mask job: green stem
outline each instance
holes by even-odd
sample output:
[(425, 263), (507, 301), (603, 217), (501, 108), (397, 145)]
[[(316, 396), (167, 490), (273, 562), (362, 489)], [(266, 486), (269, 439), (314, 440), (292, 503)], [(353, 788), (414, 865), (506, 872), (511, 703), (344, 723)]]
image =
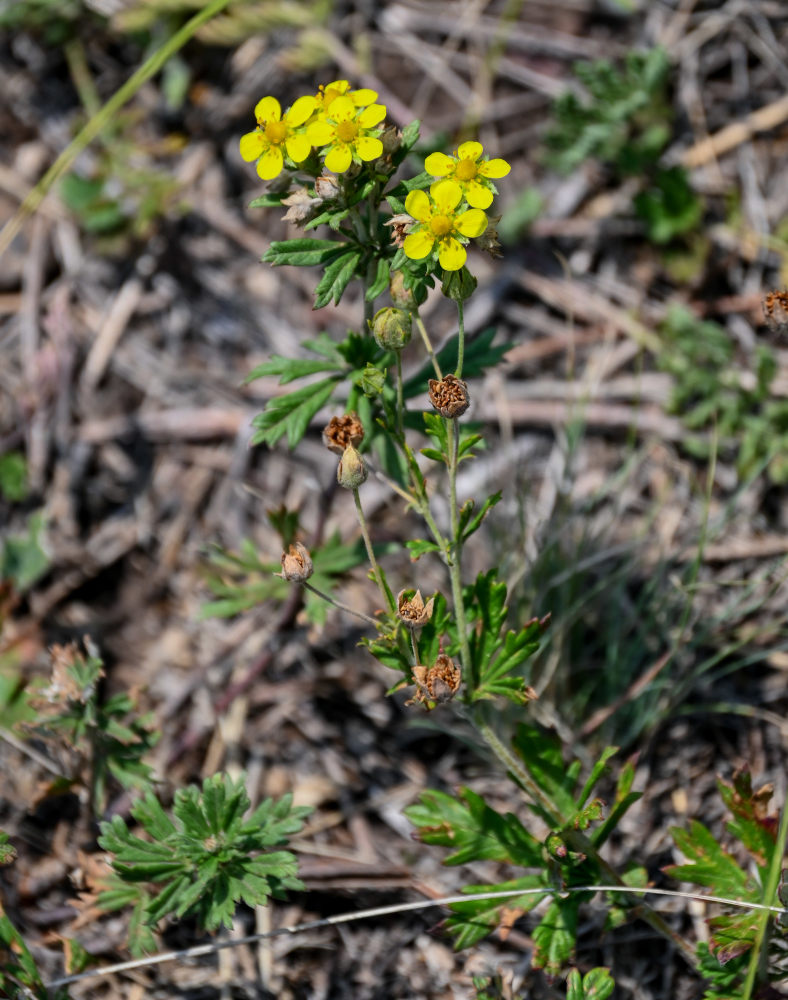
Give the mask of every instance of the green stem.
[(19, 231), (25, 219), (36, 211), (46, 195), (59, 178), (68, 170), (79, 155), (103, 130), (117, 115), (120, 110), (148, 80), (158, 72), (171, 56), (185, 45), (199, 28), (227, 6), (230, 0), (212, 0), (147, 59), (88, 122), (60, 155), (55, 162), (29, 193), (16, 213), (8, 222), (0, 233), (0, 256), (5, 252)]
[(379, 587), (387, 602), (389, 609), (392, 613), (396, 612), (396, 602), (383, 572), (376, 559), (361, 503), (358, 488), (352, 490), (358, 518), (368, 557)]
[(438, 379), (442, 379), (442, 373), (436, 356), (433, 349), (429, 336), (422, 320), (417, 310), (414, 314), (415, 322), (423, 341), (434, 370)]
[(352, 615), (373, 626), (377, 629), (380, 623), (376, 619), (348, 606), (316, 588), (305, 580), (302, 584), (305, 589), (307, 589), (338, 609)]
[(449, 431), (451, 438), (448, 472), (449, 477), (451, 538), (447, 556), (447, 565), (449, 573), (458, 635), (460, 646), (461, 668), (470, 672), (470, 685), (466, 684), (466, 692), (469, 688), (472, 696), (476, 691), (479, 681), (472, 660), (467, 630), (467, 622), (462, 592), (461, 567), (462, 542), (460, 537), (459, 516), (457, 498), (457, 479), (459, 447), (459, 425), (456, 419), (446, 418), (449, 425)]
[[(560, 833), (568, 847), (589, 857), (598, 865), (601, 872), (613, 883), (624, 885), (623, 879), (600, 854), (588, 837), (580, 831), (565, 828), (565, 821), (554, 804), (531, 777), (520, 761), (499, 739), (488, 724), (477, 718), (476, 723), (481, 734), (504, 767), (539, 806), (547, 819)], [(637, 907), (638, 913), (657, 933), (674, 944), (693, 970), (698, 970), (694, 952), (687, 942), (671, 928), (657, 912), (644, 903)]]
[(403, 386), (402, 363), (401, 350), (396, 351), (397, 359), (396, 398), (397, 420), (398, 429), (400, 436), (404, 436), (404, 407)]
[(410, 634), (411, 648), (413, 654), (414, 660), (414, 666), (419, 664), (419, 657), (418, 648), (415, 635), (415, 629), (409, 629)]
[(455, 373), (456, 378), (461, 379), (464, 359), (465, 347), (464, 310), (462, 299), (457, 299), (456, 302), (458, 313), (458, 354), (457, 367)]

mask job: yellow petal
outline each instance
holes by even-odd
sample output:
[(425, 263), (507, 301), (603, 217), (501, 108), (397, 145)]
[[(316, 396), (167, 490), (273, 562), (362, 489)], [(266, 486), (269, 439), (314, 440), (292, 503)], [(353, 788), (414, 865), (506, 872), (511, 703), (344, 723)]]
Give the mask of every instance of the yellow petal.
[(353, 119), (357, 110), (351, 99), (347, 96), (341, 95), (333, 100), (328, 106), (326, 110), (327, 117), (334, 121), (339, 122)]
[(430, 254), (433, 248), (434, 243), (434, 239), (432, 235), (426, 232), (417, 232), (406, 236), (403, 243), (403, 249), (407, 257), (416, 260), (422, 259)]
[(350, 92), (350, 96), (354, 104), (358, 107), (363, 107), (371, 104), (376, 101), (378, 96), (377, 92), (367, 88), (362, 88)]
[(386, 114), (386, 107), (381, 104), (372, 104), (360, 112), (357, 120), (360, 126), (364, 128), (372, 128), (384, 119)]
[(446, 179), (437, 182), (431, 186), (430, 191), (437, 210), (440, 214), (452, 215), (455, 209), (462, 199), (462, 190), (459, 184), (452, 180)]
[(451, 271), (459, 270), (466, 261), (467, 255), (464, 247), (456, 239), (450, 238), (441, 241), (439, 252), (439, 263), (444, 270)]
[(318, 106), (317, 100), (311, 96), (302, 96), (296, 100), (285, 116), (287, 123), (292, 126), (296, 127), (304, 123)]
[(355, 149), (362, 161), (369, 161), (374, 160), (381, 156), (383, 152), (383, 144), (379, 139), (371, 137), (360, 137), (355, 143)]
[(458, 158), (463, 159), (467, 158), (475, 161), (483, 154), (483, 147), (479, 142), (473, 141), (468, 141), (461, 144), (457, 149)]
[(472, 208), (481, 209), (486, 209), (492, 204), (493, 198), (493, 192), (487, 187), (483, 185), (477, 180), (466, 182), (465, 189), (466, 200)]
[(474, 208), (465, 212), (458, 216), (455, 222), (456, 229), (464, 236), (473, 238), (481, 235), (487, 227), (487, 218), (484, 212), (478, 209)]
[(345, 144), (338, 144), (330, 148), (325, 158), (325, 166), (331, 171), (335, 173), (343, 173), (348, 169), (352, 162), (352, 155), (349, 146)]
[(255, 108), (255, 116), (258, 122), (267, 122), (272, 120), (279, 121), (281, 118), (281, 106), (278, 100), (271, 96), (266, 96), (259, 101)]
[(456, 164), (454, 159), (440, 152), (431, 153), (425, 160), (424, 165), (425, 170), (432, 175), (437, 177), (441, 177), (452, 174), (454, 171)]
[(408, 193), (405, 202), (405, 209), (407, 213), (415, 219), (421, 222), (427, 222), (431, 215), (431, 208), (429, 198), (423, 190), (414, 190)]
[(312, 147), (312, 144), (304, 134), (296, 134), (287, 138), (285, 143), (288, 155), (296, 163), (300, 163), (308, 157)]
[(263, 149), (264, 137), (261, 132), (255, 131), (242, 136), (240, 140), (240, 154), (243, 160), (250, 162), (262, 155)]
[(336, 132), (335, 127), (329, 123), (323, 120), (319, 120), (310, 124), (307, 128), (306, 135), (309, 142), (315, 146), (321, 146), (326, 145), (334, 141)]
[(258, 174), (262, 179), (267, 180), (273, 179), (281, 172), (283, 165), (283, 156), (281, 150), (276, 146), (270, 146), (257, 163), (257, 170)]
[(495, 158), (479, 165), (479, 173), (484, 177), (491, 178), (500, 178), (505, 176), (510, 172), (511, 168), (510, 164), (502, 158)]

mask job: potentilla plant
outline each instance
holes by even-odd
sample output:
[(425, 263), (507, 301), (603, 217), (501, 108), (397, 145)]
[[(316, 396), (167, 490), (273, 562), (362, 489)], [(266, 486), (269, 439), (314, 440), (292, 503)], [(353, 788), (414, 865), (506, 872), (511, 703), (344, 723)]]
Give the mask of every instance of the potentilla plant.
[[(308, 232), (326, 226), (324, 239), (308, 236), (273, 242), (262, 260), (272, 264), (319, 267), (314, 308), (339, 301), (353, 281), (362, 287), (363, 319), (339, 342), (326, 333), (302, 343), (310, 357), (273, 357), (250, 373), (247, 381), (276, 374), (283, 385), (309, 376), (309, 383), (272, 399), (254, 422), (254, 443), (297, 445), (320, 410), (330, 406), (335, 412), (322, 432), (325, 445), (338, 455), (337, 481), (353, 498), (369, 565), (383, 607), (373, 616), (344, 606), (309, 582), (320, 552), (310, 552), (302, 540), (286, 537), (280, 576), (366, 621), (371, 632), (362, 642), (395, 675), (389, 694), (407, 687), (410, 711), (458, 710), (471, 722), (505, 767), (536, 824), (534, 833), (514, 812), (500, 813), (467, 787), (455, 795), (429, 790), (407, 812), (422, 842), (450, 847), (448, 865), (495, 859), (523, 872), (505, 883), (465, 887), (469, 893), (522, 890), (521, 896), (456, 904), (449, 925), (458, 946), (467, 946), (545, 902), (534, 932), (534, 965), (553, 975), (566, 974), (573, 959), (580, 908), (600, 884), (606, 887), (609, 928), (637, 913), (701, 974), (713, 979), (711, 966), (724, 964), (706, 946), (701, 955), (633, 891), (649, 886), (647, 871), (637, 863), (616, 871), (602, 854), (606, 843), (628, 809), (637, 801), (632, 760), (621, 768), (610, 805), (594, 794), (617, 748), (606, 747), (583, 780), (581, 761), (569, 757), (557, 737), (526, 719), (509, 736), (496, 732), (490, 707), (502, 698), (524, 707), (534, 698), (528, 663), (549, 623), (546, 618), (508, 627), (507, 588), (494, 567), (470, 580), (463, 573), (463, 548), (502, 497), (498, 491), (480, 501), (458, 496), (458, 468), (485, 447), (482, 436), (468, 418), (473, 406), (473, 381), (498, 362), (509, 345), (494, 345), (491, 329), (466, 344), (463, 307), (477, 286), (468, 266), (469, 246), (500, 255), (494, 221), (487, 213), (497, 193), (495, 182), (509, 174), (510, 165), (473, 140), (462, 143), (451, 155), (435, 152), (402, 179), (398, 171), (413, 162), (419, 122), (399, 130), (385, 123), (386, 110), (375, 92), (337, 79), (283, 109), (277, 98), (266, 95), (255, 108), (256, 128), (241, 138), (240, 153), (271, 186), (252, 206), (286, 206), (284, 218)], [(421, 516), (425, 536), (402, 540), (414, 569), (404, 576), (400, 559), (391, 572), (378, 557), (363, 510), (363, 491), (370, 474), (388, 484), (405, 507)], [(457, 308), (457, 333), (437, 351), (419, 311), (435, 283)], [(422, 593), (418, 561), (422, 559), (439, 559), (445, 569), (445, 592)], [(415, 332), (423, 354), (405, 378), (402, 357)], [(443, 522), (433, 502), (440, 482), (448, 499), (448, 523)], [(702, 835), (697, 828), (678, 838), (684, 853)], [(757, 953), (756, 938), (743, 936), (738, 956)], [(574, 974), (570, 984), (575, 997), (582, 985)]]

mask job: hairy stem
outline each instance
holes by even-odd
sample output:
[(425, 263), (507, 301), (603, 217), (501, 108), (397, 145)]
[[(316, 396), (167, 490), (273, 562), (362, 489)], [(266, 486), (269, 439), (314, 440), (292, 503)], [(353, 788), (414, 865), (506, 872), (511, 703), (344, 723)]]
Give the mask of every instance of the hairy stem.
[(451, 541), (447, 557), (447, 565), (449, 573), (460, 649), (461, 669), (471, 671), (470, 683), (471, 694), (475, 693), (479, 681), (472, 661), (467, 631), (467, 622), (462, 591), (461, 568), (462, 541), (460, 536), (459, 517), (457, 498), (457, 478), (459, 451), (459, 427), (457, 419), (447, 419), (449, 425), (450, 447), (448, 470), (449, 477)]
[(418, 312), (414, 312), (414, 316), (416, 324), (435, 372), (438, 379), (442, 379), (442, 373), (437, 358), (435, 354), (426, 328)]
[(356, 617), (361, 620), (378, 628), (380, 624), (376, 619), (348, 606), (316, 588), (305, 580), (301, 585), (338, 609)]
[(456, 303), (458, 312), (458, 352), (457, 367), (455, 371), (456, 378), (461, 378), (464, 360), (465, 346), (464, 309), (462, 300), (457, 299)]

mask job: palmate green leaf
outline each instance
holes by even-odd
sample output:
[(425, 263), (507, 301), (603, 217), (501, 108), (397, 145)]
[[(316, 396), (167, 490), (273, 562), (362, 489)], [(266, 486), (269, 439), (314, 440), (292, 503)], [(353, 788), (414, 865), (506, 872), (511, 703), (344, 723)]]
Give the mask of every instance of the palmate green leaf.
[(685, 864), (666, 866), (665, 873), (679, 880), (690, 882), (708, 889), (717, 895), (756, 902), (760, 902), (760, 892), (755, 880), (742, 870), (735, 858), (723, 849), (708, 829), (698, 821), (692, 820), (688, 831), (678, 827), (670, 827), (670, 833), (676, 845), (688, 860)]
[(343, 242), (308, 238), (300, 238), (286, 241), (273, 241), (269, 248), (263, 256), (262, 261), (277, 266), (286, 264), (302, 266), (325, 265), (344, 254), (349, 245)]
[(542, 919), (532, 934), (535, 947), (532, 960), (533, 967), (544, 970), (547, 975), (559, 975), (568, 962), (573, 958), (577, 932), (578, 910), (580, 902), (578, 895), (573, 895), (565, 899), (556, 899), (548, 907)]
[[(471, 946), (496, 929), (501, 923), (507, 911), (517, 911), (528, 912), (534, 908), (544, 899), (546, 894), (538, 893), (528, 893), (521, 896), (509, 897), (503, 900), (470, 900), (451, 904), (452, 914), (446, 923), (454, 939), (454, 946), (458, 950)], [(493, 884), (465, 885), (462, 891), (469, 894), (491, 892), (503, 892), (520, 889), (526, 890), (539, 888), (544, 885), (544, 877), (541, 873)]]
[(577, 809), (574, 793), (581, 767), (580, 761), (576, 760), (567, 765), (563, 759), (562, 744), (556, 734), (543, 730), (535, 725), (522, 723), (518, 725), (512, 746), (534, 780), (556, 807), (558, 812), (570, 822)]
[(778, 819), (777, 815), (768, 815), (766, 811), (768, 803), (773, 793), (773, 788), (769, 785), (758, 791), (753, 790), (750, 771), (746, 766), (735, 770), (731, 785), (721, 779), (717, 779), (717, 786), (724, 802), (734, 818), (726, 824), (727, 830), (744, 845), (757, 862), (764, 877), (770, 866), (776, 846)]
[(615, 983), (608, 969), (599, 967), (591, 970), (584, 976), (576, 969), (571, 970), (567, 979), (567, 991), (566, 1000), (607, 1000), (615, 987)]
[(358, 276), (358, 270), (362, 257), (361, 251), (355, 250), (350, 250), (338, 256), (325, 266), (323, 275), (315, 290), (315, 299), (314, 308), (318, 309), (328, 304), (333, 299), (334, 303), (338, 304), (347, 286), (354, 276)]
[(101, 825), (100, 845), (112, 854), (115, 877), (129, 883), (157, 882), (162, 886), (158, 894), (145, 903), (144, 920), (150, 926), (168, 914), (179, 916), (191, 913), (208, 929), (215, 929), (222, 923), (229, 927), (237, 902), (243, 898), (252, 905), (263, 903), (272, 893), (302, 886), (296, 877), (296, 859), (289, 851), (259, 853), (269, 846), (285, 844), (289, 834), (299, 831), (309, 808), (293, 808), (289, 795), (278, 802), (265, 800), (244, 823), (243, 816), (250, 804), (241, 778), (237, 783), (222, 774), (205, 779), (201, 789), (193, 786), (177, 791), (171, 820), (151, 792), (130, 811), (150, 837), (155, 830), (158, 840), (146, 841), (129, 830), (121, 816)]
[(252, 444), (266, 443), (272, 445), (286, 434), (289, 447), (294, 448), (304, 436), (311, 420), (331, 396), (340, 378), (340, 376), (316, 382), (288, 394), (272, 399), (267, 405), (264, 411), (253, 419), (252, 426), (256, 429), (251, 440)]
[(420, 802), (404, 810), (407, 817), (416, 827), (419, 839), (425, 843), (451, 847), (453, 851), (443, 862), (448, 865), (456, 865), (478, 860), (493, 860), (531, 867), (542, 867), (541, 845), (512, 813), (502, 815), (487, 805), (483, 798), (467, 788), (461, 788), (459, 799), (439, 791), (428, 791), (422, 794)]

